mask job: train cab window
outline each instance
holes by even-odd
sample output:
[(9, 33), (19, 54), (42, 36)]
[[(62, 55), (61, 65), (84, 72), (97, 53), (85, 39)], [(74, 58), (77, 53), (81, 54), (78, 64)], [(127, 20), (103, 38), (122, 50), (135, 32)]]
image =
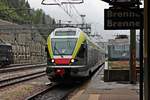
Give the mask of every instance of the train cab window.
[(76, 45), (76, 43), (77, 39), (75, 38), (55, 38), (53, 39), (52, 40), (52, 46), (53, 54), (56, 55), (71, 55), (73, 52)]

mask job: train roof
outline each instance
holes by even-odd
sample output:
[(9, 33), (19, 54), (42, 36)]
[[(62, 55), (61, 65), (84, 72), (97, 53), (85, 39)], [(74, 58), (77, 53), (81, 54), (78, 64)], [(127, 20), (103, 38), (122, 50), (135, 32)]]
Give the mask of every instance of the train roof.
[(84, 37), (87, 41), (93, 45), (93, 47), (94, 47), (103, 51), (104, 51), (102, 47), (101, 47), (96, 43), (93, 41), (92, 40), (88, 35), (79, 28), (73, 27), (67, 27), (63, 28), (56, 28), (50, 35), (51, 38), (79, 38), (80, 34), (83, 34)]
[(81, 32), (83, 32), (78, 28), (70, 27), (66, 27), (64, 28), (56, 28), (50, 35), (51, 38), (78, 38)]
[(65, 27), (63, 28), (57, 28), (53, 31), (74, 31), (79, 30), (79, 28), (73, 27)]

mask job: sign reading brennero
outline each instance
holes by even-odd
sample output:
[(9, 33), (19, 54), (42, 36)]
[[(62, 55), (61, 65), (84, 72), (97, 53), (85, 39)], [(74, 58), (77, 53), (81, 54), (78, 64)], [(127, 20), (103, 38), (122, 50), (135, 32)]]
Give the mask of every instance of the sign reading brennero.
[(104, 28), (105, 30), (109, 30), (114, 29), (112, 30), (117, 29), (140, 29), (140, 28), (142, 24), (142, 22), (139, 14), (134, 12), (135, 11), (138, 9), (132, 9), (132, 11), (121, 9), (105, 9), (104, 12)]

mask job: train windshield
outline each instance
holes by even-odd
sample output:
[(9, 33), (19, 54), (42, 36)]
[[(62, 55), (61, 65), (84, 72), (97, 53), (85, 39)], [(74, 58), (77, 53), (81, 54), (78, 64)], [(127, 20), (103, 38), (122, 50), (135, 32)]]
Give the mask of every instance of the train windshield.
[(63, 55), (71, 55), (72, 54), (76, 44), (77, 39), (73, 38), (54, 38), (56, 39), (52, 39), (52, 47), (53, 53), (54, 55), (58, 55), (62, 56)]

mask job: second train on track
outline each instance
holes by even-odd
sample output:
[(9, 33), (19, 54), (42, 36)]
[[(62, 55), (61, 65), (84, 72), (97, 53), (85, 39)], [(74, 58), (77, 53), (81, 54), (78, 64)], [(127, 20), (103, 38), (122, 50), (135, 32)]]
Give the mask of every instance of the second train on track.
[(48, 67), (46, 68), (46, 72), (50, 81), (55, 82), (60, 82), (68, 80), (78, 80), (83, 77), (87, 77), (91, 75), (94, 70), (104, 63), (105, 59), (105, 53), (103, 49), (95, 43), (88, 37), (86, 33), (84, 33), (81, 29), (77, 28), (67, 27), (65, 28), (57, 28), (48, 36), (47, 43), (46, 51), (47, 53), (47, 61)]

